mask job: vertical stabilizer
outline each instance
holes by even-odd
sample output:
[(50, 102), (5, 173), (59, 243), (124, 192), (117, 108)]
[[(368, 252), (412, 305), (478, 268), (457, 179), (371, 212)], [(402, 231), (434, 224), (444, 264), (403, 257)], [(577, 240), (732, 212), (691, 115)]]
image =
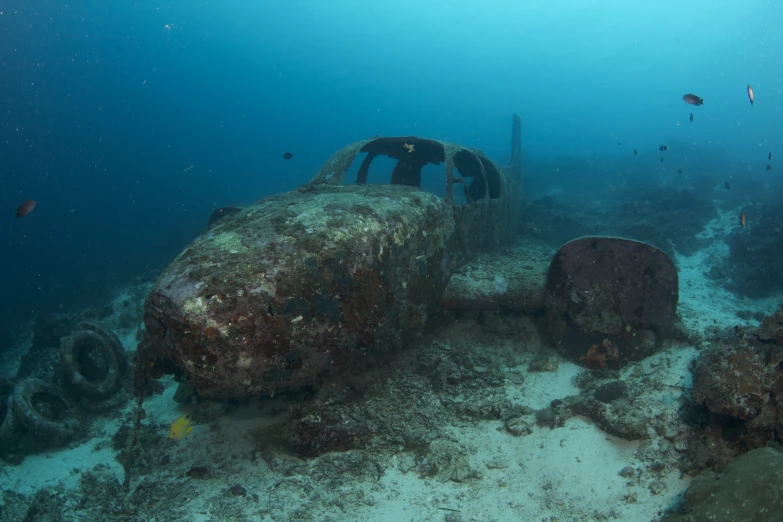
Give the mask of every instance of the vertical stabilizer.
[(521, 157), (522, 148), (521, 137), (521, 119), (518, 115), (514, 114), (512, 120), (511, 158), (509, 165), (509, 170), (512, 177), (520, 183), (522, 180)]

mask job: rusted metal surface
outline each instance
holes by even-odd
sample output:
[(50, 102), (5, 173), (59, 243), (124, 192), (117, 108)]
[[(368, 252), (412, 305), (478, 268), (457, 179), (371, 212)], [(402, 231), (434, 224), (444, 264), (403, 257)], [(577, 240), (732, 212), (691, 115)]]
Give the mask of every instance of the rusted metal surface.
[[(371, 352), (399, 347), (422, 332), (430, 319), (441, 312), (441, 296), (452, 271), (477, 254), (509, 243), (518, 230), (521, 196), (519, 156), (512, 158), (512, 167), (498, 167), (480, 152), (443, 141), (406, 137), (363, 140), (341, 149), (321, 168), (312, 181), (295, 191), (266, 198), (251, 206), (221, 218), (190, 245), (162, 274), (145, 303), (146, 336), (138, 351), (135, 382), (140, 389), (165, 372), (181, 372), (202, 396), (239, 398), (318, 384), (320, 375), (334, 367), (346, 367)], [(445, 162), (447, 197), (443, 199), (418, 188), (423, 164)], [(389, 185), (366, 185), (369, 164), (379, 154), (398, 159)], [(355, 183), (344, 184), (342, 180), (358, 153), (367, 153)], [(468, 204), (457, 205), (451, 196), (453, 185), (463, 185)], [(519, 142), (519, 122), (515, 115), (513, 142)], [(461, 171), (462, 182), (454, 178), (455, 167)]]
[(618, 368), (632, 360), (639, 360), (653, 353), (671, 329), (675, 318), (678, 299), (678, 276), (674, 264), (664, 252), (648, 244), (626, 239), (606, 237), (586, 237), (571, 241), (557, 251), (549, 268), (544, 299), (550, 332), (557, 347), (576, 362), (591, 368)]

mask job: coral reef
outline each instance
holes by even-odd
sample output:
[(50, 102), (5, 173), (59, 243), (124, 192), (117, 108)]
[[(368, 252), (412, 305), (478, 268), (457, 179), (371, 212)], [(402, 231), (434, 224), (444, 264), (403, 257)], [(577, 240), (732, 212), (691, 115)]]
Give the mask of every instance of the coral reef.
[[(703, 352), (694, 368), (694, 387), (693, 398), (697, 403), (705, 405), (712, 414), (737, 419), (744, 422), (753, 421), (768, 407), (772, 414), (780, 405), (774, 403), (778, 377), (775, 366), (783, 359), (783, 349), (778, 349), (770, 353), (770, 349), (765, 347), (760, 350), (750, 346), (713, 346)], [(774, 419), (778, 415), (773, 415), (768, 420)]]
[(713, 345), (702, 352), (693, 367), (694, 385), (692, 400), (694, 409), (691, 413), (694, 425), (688, 468), (696, 470), (707, 468), (719, 470), (732, 458), (747, 451), (765, 446), (771, 441), (783, 442), (783, 338), (780, 321), (783, 314), (782, 309), (766, 318), (758, 330), (742, 338), (736, 338), (731, 342)]
[(628, 440), (649, 440), (657, 435), (668, 441), (666, 451), (671, 453), (672, 461), (679, 459), (674, 446), (683, 446), (689, 431), (684, 421), (671, 413), (659, 414), (650, 407), (658, 401), (668, 401), (684, 395), (681, 387), (668, 384), (665, 376), (659, 375), (664, 367), (683, 364), (689, 357), (687, 353), (676, 353), (673, 349), (671, 353), (661, 352), (651, 358), (635, 363), (626, 374), (620, 377), (616, 371), (605, 370), (581, 374), (576, 383), (580, 390), (579, 394), (555, 400), (550, 405), (535, 412), (535, 420), (537, 424), (553, 428), (564, 426), (567, 420), (575, 415), (582, 415), (594, 421), (601, 429), (610, 434)]
[(643, 241), (659, 248), (671, 255), (676, 251), (684, 255), (691, 255), (709, 243), (710, 239), (702, 239), (697, 236), (709, 221), (717, 217), (717, 209), (710, 195), (710, 191), (696, 188), (652, 187), (647, 190), (640, 192), (635, 191), (610, 212), (613, 224), (608, 233)]
[(711, 239), (698, 237), (706, 224), (717, 215), (717, 209), (708, 191), (682, 187), (652, 187), (644, 191), (636, 190), (618, 193), (610, 201), (590, 199), (578, 196), (562, 200), (548, 196), (531, 202), (526, 209), (526, 215), (535, 217), (524, 221), (524, 232), (531, 237), (542, 240), (554, 248), (558, 248), (568, 241), (585, 235), (604, 235), (625, 237), (653, 245), (673, 257), (675, 251), (688, 256), (709, 243)]
[(776, 345), (783, 344), (783, 308), (780, 308), (774, 313), (761, 318), (761, 323), (755, 334), (755, 338), (763, 344), (774, 344)]
[(369, 438), (370, 434), (366, 427), (360, 423), (337, 417), (330, 417), (328, 413), (320, 415), (313, 413), (307, 415), (291, 421), (286, 425), (280, 441), (282, 447), (294, 454), (304, 457), (311, 457), (335, 451), (345, 451), (364, 447)]
[(678, 300), (678, 275), (673, 263), (661, 250), (639, 242), (616, 238), (588, 237), (572, 241), (565, 245), (555, 254), (548, 271), (545, 295), (546, 315), (550, 333), (557, 347), (573, 361), (590, 368), (619, 368), (631, 360), (637, 360), (652, 354), (672, 328)]
[(586, 200), (568, 199), (562, 200), (549, 196), (530, 202), (526, 207), (526, 214), (530, 218), (523, 220), (523, 235), (541, 242), (554, 249), (560, 248), (564, 243), (581, 236), (601, 234), (605, 233), (608, 221), (600, 208), (594, 208), (592, 201)]
[[(519, 414), (523, 409), (513, 404), (501, 393), (504, 381), (501, 366), (510, 365), (519, 357), (508, 346), (479, 350), (471, 346), (469, 340), (468, 325), (454, 329), (463, 333), (463, 340), (449, 344), (423, 341), (418, 349), (403, 355), (393, 353), (383, 356), (384, 362), (364, 372), (334, 372), (310, 400), (295, 402), (289, 411), (288, 419), (283, 423), (256, 432), (259, 448), (278, 445), (297, 456), (306, 457), (354, 448), (364, 448), (375, 452), (395, 448), (402, 448), (416, 455), (416, 467), (423, 476), (438, 476), (441, 465), (431, 462), (430, 445), (445, 436), (441, 427), (451, 419), (475, 420), (498, 419)], [(416, 412), (416, 415), (402, 415), (401, 412)]]
[(777, 201), (773, 203), (761, 204), (744, 210), (749, 217), (749, 226), (743, 228), (738, 226), (730, 233), (726, 241), (729, 246), (729, 256), (712, 270), (711, 276), (720, 281), (730, 290), (740, 295), (755, 298), (770, 296), (783, 291), (783, 274), (778, 263), (783, 256), (783, 204)]
[(783, 510), (783, 497), (780, 493), (783, 489), (783, 452), (771, 448), (755, 449), (736, 458), (721, 473), (705, 472), (696, 477), (684, 495), (683, 502), (676, 512), (662, 518), (660, 522), (729, 522), (778, 521)]

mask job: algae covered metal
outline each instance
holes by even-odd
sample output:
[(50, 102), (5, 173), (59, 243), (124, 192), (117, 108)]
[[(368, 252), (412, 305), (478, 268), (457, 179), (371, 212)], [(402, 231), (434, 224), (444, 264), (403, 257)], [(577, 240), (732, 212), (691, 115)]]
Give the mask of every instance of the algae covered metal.
[(628, 239), (595, 236), (579, 238), (563, 245), (553, 258), (548, 271), (544, 300), (549, 331), (558, 349), (579, 364), (591, 368), (618, 368), (633, 360), (639, 360), (652, 354), (671, 330), (676, 314), (678, 299), (678, 277), (675, 265), (664, 252), (648, 244)]
[[(441, 297), (452, 270), (477, 253), (509, 243), (517, 231), (521, 195), (519, 165), (519, 120), (515, 115), (511, 166), (500, 168), (478, 151), (446, 142), (416, 138), (375, 138), (352, 144), (337, 152), (308, 184), (295, 191), (266, 198), (251, 206), (220, 217), (165, 269), (145, 302), (145, 335), (136, 359), (136, 384), (140, 389), (165, 372), (182, 373), (194, 389), (204, 397), (239, 398), (315, 385), (323, 373), (333, 368), (345, 368), (368, 353), (400, 347), (424, 330), (426, 324), (441, 311)], [(428, 163), (445, 163), (446, 198), (419, 189), (421, 168)], [(397, 159), (390, 184), (366, 184), (370, 161), (380, 154)], [(355, 183), (346, 183), (343, 178), (359, 153), (366, 153)], [(454, 203), (453, 185), (463, 185), (464, 204)]]

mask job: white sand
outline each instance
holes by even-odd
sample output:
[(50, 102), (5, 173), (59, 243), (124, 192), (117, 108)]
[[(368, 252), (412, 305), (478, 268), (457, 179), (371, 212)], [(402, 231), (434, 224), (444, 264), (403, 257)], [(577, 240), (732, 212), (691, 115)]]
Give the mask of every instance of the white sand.
[(737, 312), (742, 311), (761, 312), (767, 315), (779, 308), (781, 299), (777, 296), (763, 299), (751, 299), (739, 297), (720, 286), (707, 275), (713, 265), (729, 256), (729, 247), (724, 241), (732, 229), (737, 227), (737, 218), (740, 208), (727, 211), (722, 211), (719, 217), (709, 222), (699, 237), (714, 240), (709, 246), (698, 251), (692, 256), (683, 256), (677, 253), (677, 260), (680, 289), (678, 310), (685, 324), (690, 331), (705, 334), (737, 325), (744, 326), (758, 326), (758, 321), (737, 317)]
[(96, 438), (80, 446), (65, 450), (49, 451), (35, 455), (29, 455), (21, 466), (6, 466), (3, 471), (0, 486), (4, 489), (9, 489), (21, 494), (32, 495), (40, 488), (48, 486), (54, 486), (60, 483), (67, 488), (72, 488), (78, 485), (79, 475), (82, 471), (91, 470), (98, 464), (102, 463), (108, 467), (107, 471), (114, 474), (118, 480), (122, 480), (124, 472), (121, 466), (116, 462), (110, 445), (99, 449), (95, 448), (102, 441)]

